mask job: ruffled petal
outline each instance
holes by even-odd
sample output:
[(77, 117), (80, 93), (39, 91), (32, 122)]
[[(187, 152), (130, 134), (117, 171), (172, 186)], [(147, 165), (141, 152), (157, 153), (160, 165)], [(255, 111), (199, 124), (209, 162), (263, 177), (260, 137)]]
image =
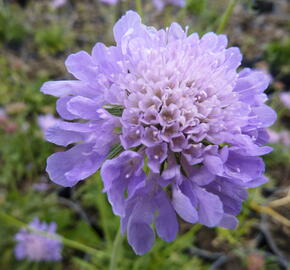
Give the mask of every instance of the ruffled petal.
[(194, 189), (194, 193), (198, 200), (198, 214), (199, 222), (204, 225), (209, 227), (213, 227), (218, 225), (222, 218), (224, 214), (223, 207), (223, 205), (219, 197), (213, 194), (208, 192), (204, 189), (197, 186), (195, 186)]
[(170, 242), (174, 240), (177, 234), (178, 230), (178, 224), (176, 215), (173, 207), (167, 196), (164, 192), (165, 191), (160, 191), (155, 197), (155, 202), (157, 206), (158, 214), (157, 218), (156, 219), (156, 230), (159, 236), (164, 240), (168, 242)]
[(101, 165), (107, 153), (103, 153), (103, 155), (100, 155), (93, 151), (93, 144), (89, 143), (83, 143), (75, 146), (69, 150), (65, 152), (58, 152), (50, 156), (47, 161), (47, 165), (46, 170), (49, 175), (50, 179), (57, 184), (68, 187), (74, 186), (76, 184), (80, 181), (88, 177), (97, 171)]
[(108, 197), (109, 201), (112, 206), (113, 211), (116, 215), (123, 216), (125, 212), (125, 202), (126, 198), (124, 194), (127, 189), (129, 198), (134, 192), (135, 188), (139, 184), (145, 180), (145, 174), (142, 170), (143, 164), (143, 157), (139, 154), (135, 152), (131, 151), (125, 151), (116, 158), (110, 160), (106, 160), (101, 169), (101, 174), (104, 185), (104, 191), (107, 192)]
[(69, 55), (65, 62), (65, 65), (68, 71), (78, 79), (84, 81), (92, 82), (96, 80), (98, 76), (98, 68), (94, 62), (93, 61), (91, 57), (87, 52), (83, 51), (82, 51), (77, 52), (77, 53)]
[(67, 104), (67, 107), (68, 111), (74, 115), (78, 116), (78, 118), (93, 120), (97, 120), (101, 118), (98, 112), (99, 107), (101, 105), (91, 99), (84, 97), (80, 96), (76, 96), (71, 99), (70, 100)]
[(135, 206), (129, 219), (128, 225), (127, 232), (128, 241), (134, 250), (137, 255), (142, 255), (149, 251), (152, 247), (155, 241), (155, 234), (153, 230), (150, 225), (152, 224), (154, 216), (154, 206), (150, 200), (140, 200)]
[(192, 204), (189, 198), (181, 192), (181, 190), (177, 188), (174, 188), (173, 191), (172, 203), (175, 210), (181, 218), (190, 223), (196, 223), (198, 220), (198, 216), (197, 212), (195, 208)]

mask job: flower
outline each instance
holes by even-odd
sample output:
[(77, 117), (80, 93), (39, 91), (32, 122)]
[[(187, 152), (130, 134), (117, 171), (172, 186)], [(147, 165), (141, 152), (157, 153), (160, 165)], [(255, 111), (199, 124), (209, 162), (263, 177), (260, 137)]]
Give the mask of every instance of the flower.
[[(185, 5), (185, 0), (152, 0), (153, 4), (156, 9), (160, 11), (164, 9), (165, 5), (170, 4), (181, 7), (184, 7)], [(116, 5), (117, 4), (119, 0), (99, 0), (102, 2), (106, 4), (112, 5)]]
[[(57, 237), (53, 237), (42, 235), (36, 232), (31, 232), (24, 228), (15, 235), (15, 239), (17, 242), (14, 252), (17, 259), (19, 260), (27, 258), (30, 261), (37, 261), (35, 262), (44, 261), (57, 261), (61, 260), (61, 255), (62, 245), (61, 241)], [(34, 229), (52, 234), (55, 234), (56, 230), (56, 223), (53, 222), (49, 224), (45, 223), (46, 222), (41, 223), (37, 217), (28, 225), (33, 229)]]
[(271, 129), (268, 129), (269, 139), (269, 143), (273, 144), (277, 143), (281, 143), (286, 146), (290, 146), (290, 137), (289, 133), (285, 130), (283, 130), (279, 132), (277, 132)]
[(56, 9), (61, 7), (65, 5), (67, 2), (67, 0), (52, 0), (50, 4), (52, 8)]
[(185, 0), (153, 0), (153, 4), (157, 10), (163, 10), (163, 9), (166, 4), (170, 4), (181, 7), (184, 7), (186, 3), (185, 4)]
[(117, 4), (119, 0), (100, 0), (101, 2), (106, 4), (113, 5)]
[(290, 108), (290, 93), (286, 92), (283, 92), (279, 94), (280, 99), (284, 106), (288, 108), (289, 110)]
[(96, 172), (100, 168), (105, 191), (115, 214), (121, 217), (122, 234), (127, 231), (129, 243), (137, 254), (144, 254), (151, 248), (155, 240), (155, 230), (162, 239), (169, 242), (176, 237), (178, 230), (177, 214), (188, 223), (200, 223), (209, 227), (220, 226), (232, 229), (237, 225), (236, 215), (240, 212), (243, 200), (247, 197), (247, 188), (259, 186), (268, 180), (263, 176), (265, 168), (261, 156), (273, 150), (265, 144), (269, 138), (265, 129), (275, 121), (276, 113), (264, 103), (268, 97), (263, 93), (269, 83), (269, 77), (262, 72), (247, 68), (237, 72), (242, 56), (237, 47), (227, 48), (227, 36), (208, 33), (200, 38), (196, 33), (189, 35), (175, 22), (166, 30), (159, 30), (143, 25), (137, 13), (129, 11), (113, 27), (116, 46), (107, 47), (101, 43), (97, 43), (90, 54), (83, 51), (70, 55), (65, 63), (69, 72), (73, 74), (76, 80), (47, 82), (42, 86), (41, 92), (59, 97), (56, 111), (66, 120), (81, 119), (81, 123), (62, 121), (57, 127), (49, 130), (47, 138), (50, 142), (65, 146), (78, 142), (75, 146), (64, 152), (58, 152), (48, 158), (47, 171), (52, 181), (64, 186), (72, 186)]

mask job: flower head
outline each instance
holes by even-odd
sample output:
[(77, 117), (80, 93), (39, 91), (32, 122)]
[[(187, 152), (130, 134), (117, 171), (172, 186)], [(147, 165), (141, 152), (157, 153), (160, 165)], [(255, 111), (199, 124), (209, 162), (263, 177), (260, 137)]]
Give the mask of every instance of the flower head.
[(164, 5), (171, 4), (179, 7), (183, 7), (185, 6), (185, 2), (187, 1), (184, 0), (153, 0), (153, 4), (157, 10), (161, 10), (166, 6)]
[(275, 144), (276, 143), (280, 143), (284, 145), (285, 146), (289, 146), (290, 144), (290, 137), (289, 133), (285, 130), (283, 130), (279, 132), (277, 132), (271, 129), (268, 129), (269, 139), (269, 143)]
[[(62, 244), (60, 240), (56, 237), (52, 238), (44, 235), (40, 235), (39, 233), (35, 232), (30, 232), (26, 229), (22, 229), (16, 234), (15, 239), (17, 242), (17, 244), (14, 251), (15, 255), (18, 260), (24, 259), (28, 259), (30, 261), (57, 261), (61, 260), (61, 256)], [(56, 224), (54, 223), (47, 224), (43, 222), (42, 224), (36, 217), (29, 225), (33, 229), (34, 229), (52, 234), (56, 233)]]
[(290, 108), (290, 93), (288, 92), (283, 92), (279, 94), (280, 99), (284, 106), (288, 108), (289, 110)]
[(113, 31), (117, 46), (108, 47), (100, 43), (95, 44), (91, 55), (83, 51), (70, 55), (66, 61), (67, 70), (74, 75), (76, 80), (68, 81), (46, 82), (42, 88), (42, 92), (59, 97), (57, 104), (58, 113), (66, 120), (82, 119), (82, 122), (62, 122), (47, 132), (47, 139), (54, 143), (65, 146), (77, 142), (82, 142), (65, 152), (59, 152), (49, 157), (46, 170), (53, 181), (64, 186), (71, 186), (91, 175), (100, 168), (105, 191), (115, 214), (121, 217), (122, 232), (127, 231), (129, 243), (137, 254), (144, 254), (152, 247), (155, 237), (154, 224), (158, 235), (166, 241), (173, 241), (178, 231), (177, 214), (186, 221), (192, 223), (200, 223), (208, 227), (221, 226), (227, 228), (235, 228), (237, 224), (236, 216), (241, 209), (242, 202), (247, 196), (246, 188), (259, 186), (267, 180), (263, 175), (265, 167), (261, 156), (271, 151), (271, 147), (265, 146), (268, 136), (265, 129), (274, 122), (276, 116), (273, 110), (264, 104), (267, 98), (263, 91), (268, 87), (269, 77), (261, 72), (246, 68), (237, 73), (242, 57), (238, 47), (227, 48), (227, 36), (208, 33), (200, 38), (196, 33), (189, 35), (175, 22), (167, 30), (157, 30), (142, 24), (139, 15), (129, 10), (116, 24)]
[(100, 0), (101, 2), (106, 4), (113, 5), (118, 4), (116, 3), (120, 0)]
[[(169, 4), (174, 5), (180, 7), (184, 7), (186, 3), (185, 4), (185, 0), (152, 0), (153, 4), (156, 9), (160, 11), (164, 9), (165, 5)], [(118, 0), (99, 0), (103, 3), (111, 5), (115, 5), (120, 1)]]
[(52, 8), (56, 9), (61, 7), (65, 5), (67, 2), (67, 0), (52, 0), (50, 4)]

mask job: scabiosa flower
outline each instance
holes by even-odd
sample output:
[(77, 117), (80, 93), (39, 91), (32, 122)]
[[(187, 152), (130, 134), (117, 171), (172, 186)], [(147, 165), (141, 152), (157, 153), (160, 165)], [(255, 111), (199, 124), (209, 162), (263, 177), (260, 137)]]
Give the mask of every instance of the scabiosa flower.
[(67, 3), (67, 0), (53, 0), (52, 2), (51, 0), (50, 6), (55, 9), (57, 9), (63, 6)]
[(180, 7), (184, 7), (185, 5), (185, 0), (153, 0), (153, 4), (157, 10), (164, 10), (162, 9), (166, 6), (165, 5), (169, 4), (174, 5)]
[(280, 99), (284, 106), (288, 108), (289, 110), (290, 108), (290, 93), (288, 92), (283, 92), (279, 94)]
[(268, 180), (263, 176), (265, 168), (261, 156), (271, 151), (270, 147), (264, 145), (268, 138), (265, 128), (273, 123), (276, 116), (273, 110), (264, 104), (267, 98), (263, 91), (268, 87), (269, 77), (261, 72), (247, 68), (237, 72), (242, 56), (237, 47), (227, 48), (227, 36), (208, 33), (200, 38), (196, 33), (189, 35), (175, 22), (167, 30), (157, 30), (142, 24), (139, 15), (129, 10), (114, 26), (115, 46), (108, 47), (98, 42), (93, 49), (91, 55), (83, 51), (70, 55), (65, 63), (68, 70), (77, 80), (46, 82), (42, 87), (42, 92), (59, 97), (57, 104), (57, 112), (66, 120), (82, 119), (81, 122), (62, 122), (47, 132), (47, 139), (51, 142), (65, 146), (78, 142), (75, 146), (64, 152), (58, 152), (49, 157), (47, 163), (47, 171), (52, 181), (64, 186), (72, 186), (96, 172), (100, 168), (105, 191), (115, 214), (121, 217), (122, 232), (127, 231), (128, 241), (137, 254), (143, 254), (151, 248), (155, 240), (155, 231), (164, 241), (173, 241), (178, 231), (177, 215), (189, 223), (200, 223), (209, 227), (220, 226), (232, 229), (237, 225), (236, 215), (240, 212), (242, 203), (247, 197), (246, 188), (260, 186)]
[(290, 144), (290, 137), (289, 133), (285, 130), (278, 132), (275, 131), (271, 129), (268, 129), (269, 139), (269, 143), (275, 144), (276, 143), (280, 143), (286, 146), (289, 146)]
[(119, 0), (100, 0), (100, 2), (111, 5), (113, 5), (117, 4)]
[[(155, 8), (160, 11), (164, 9), (165, 5), (169, 4), (174, 5), (180, 7), (184, 7), (185, 5), (185, 0), (152, 0), (152, 2)], [(113, 5), (117, 4), (120, 1), (118, 0), (99, 0), (102, 2), (106, 4)]]
[[(30, 261), (37, 261), (35, 262), (44, 261), (57, 261), (61, 260), (62, 243), (57, 237), (53, 238), (34, 232), (30, 232), (26, 229), (21, 229), (15, 236), (15, 240), (18, 241), (14, 251), (15, 255), (18, 260), (24, 259), (28, 259)], [(52, 234), (55, 234), (56, 230), (56, 223), (53, 222), (49, 224), (43, 222), (41, 223), (38, 218), (36, 218), (28, 224), (31, 228)]]

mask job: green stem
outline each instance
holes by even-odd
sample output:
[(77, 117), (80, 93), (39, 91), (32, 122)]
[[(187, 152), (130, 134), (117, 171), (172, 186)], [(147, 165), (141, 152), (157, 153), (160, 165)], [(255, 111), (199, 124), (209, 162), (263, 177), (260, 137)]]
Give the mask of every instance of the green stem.
[(68, 239), (62, 236), (57, 234), (53, 234), (42, 231), (32, 228), (25, 223), (3, 212), (0, 212), (0, 219), (10, 224), (20, 228), (24, 228), (32, 232), (51, 238), (56, 239), (56, 238), (61, 240), (64, 245), (79, 250), (96, 257), (101, 257), (105, 254), (103, 252), (90, 247), (76, 241)]
[(238, 1), (239, 0), (230, 0), (228, 5), (221, 19), (218, 27), (216, 32), (219, 34), (223, 32), (227, 23), (233, 12), (234, 8)]
[(170, 5), (166, 6), (165, 5), (164, 12), (164, 25), (165, 27), (169, 27), (171, 24), (172, 19), (171, 15), (172, 11), (172, 6)]
[(120, 255), (120, 250), (123, 238), (121, 234), (120, 228), (115, 237), (115, 239), (113, 245), (112, 255), (111, 256), (109, 270), (114, 270), (116, 269), (118, 256)]
[(142, 0), (135, 0), (136, 9), (137, 13), (141, 16), (142, 19), (143, 17), (142, 4)]

